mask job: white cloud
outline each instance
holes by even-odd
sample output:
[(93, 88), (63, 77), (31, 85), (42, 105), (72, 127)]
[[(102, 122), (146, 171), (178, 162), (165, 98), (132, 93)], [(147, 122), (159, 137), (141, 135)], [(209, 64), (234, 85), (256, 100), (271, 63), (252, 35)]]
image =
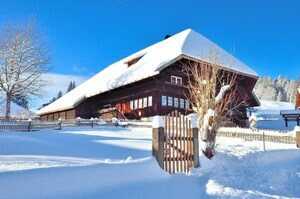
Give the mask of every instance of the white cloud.
[(52, 73), (49, 73), (42, 76), (50, 82), (50, 84), (45, 88), (44, 89), (44, 95), (40, 98), (33, 98), (30, 104), (32, 110), (38, 108), (43, 104), (49, 102), (52, 98), (57, 96), (57, 92), (58, 93), (60, 89), (64, 95), (70, 82), (71, 81), (75, 81), (76, 85), (77, 86), (78, 86), (91, 77), (87, 76), (69, 75), (68, 75)]

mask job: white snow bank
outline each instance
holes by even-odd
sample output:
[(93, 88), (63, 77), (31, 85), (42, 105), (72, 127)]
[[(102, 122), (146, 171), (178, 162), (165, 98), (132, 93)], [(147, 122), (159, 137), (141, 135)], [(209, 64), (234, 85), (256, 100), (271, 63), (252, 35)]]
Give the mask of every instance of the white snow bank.
[(0, 169), (0, 185), (1, 199), (17, 199), (30, 198), (34, 199), (43, 198), (59, 198), (63, 199), (86, 198), (153, 198), (172, 198), (176, 199), (185, 198), (193, 199), (204, 198), (294, 198), (299, 197), (300, 189), (299, 185), (300, 155), (299, 150), (293, 145), (266, 142), (267, 151), (263, 152), (262, 141), (246, 141), (222, 137), (217, 138), (217, 155), (211, 160), (206, 159), (203, 155), (200, 155), (200, 169), (191, 169), (190, 175), (180, 174), (171, 175), (160, 169), (155, 159), (151, 154), (151, 138), (152, 129), (142, 128), (129, 129), (120, 127), (96, 127), (94, 128), (71, 128), (60, 131), (46, 130), (29, 133), (0, 133)]

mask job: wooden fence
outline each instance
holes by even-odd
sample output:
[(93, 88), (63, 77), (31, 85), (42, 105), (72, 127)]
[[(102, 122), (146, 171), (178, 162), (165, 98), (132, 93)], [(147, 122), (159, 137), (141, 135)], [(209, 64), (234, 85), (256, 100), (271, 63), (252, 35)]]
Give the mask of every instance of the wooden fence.
[(199, 155), (198, 132), (198, 128), (192, 128), (191, 122), (181, 114), (176, 111), (164, 117), (164, 127), (157, 128), (153, 128), (153, 147), (152, 153), (156, 158), (161, 168), (170, 173), (188, 173), (191, 167), (199, 167)]
[(273, 135), (257, 134), (238, 133), (236, 133), (238, 132), (220, 132), (216, 135), (220, 136), (236, 138), (241, 138), (247, 141), (251, 141), (255, 140), (260, 141), (266, 140), (265, 141), (281, 143), (291, 144), (295, 144), (296, 140), (296, 138), (295, 137), (287, 136), (277, 136)]
[(81, 121), (69, 121), (63, 122), (59, 121), (55, 122), (34, 122), (30, 121), (24, 122), (0, 122), (0, 131), (36, 131), (42, 129), (54, 129), (59, 130), (63, 128), (70, 127), (91, 126), (89, 127), (100, 126), (101, 126), (107, 123), (87, 120), (83, 120)]
[(279, 143), (290, 144), (295, 144), (296, 142), (296, 138), (291, 136), (287, 136), (271, 135), (266, 135), (264, 131), (261, 132), (263, 133), (258, 133), (260, 134), (254, 132), (252, 133), (234, 132), (230, 131), (230, 129), (227, 131), (223, 130), (225, 129), (223, 127), (222, 131), (218, 131), (217, 136), (221, 136), (235, 138), (239, 138), (243, 139), (247, 141), (254, 141), (252, 140), (261, 141), (266, 141)]

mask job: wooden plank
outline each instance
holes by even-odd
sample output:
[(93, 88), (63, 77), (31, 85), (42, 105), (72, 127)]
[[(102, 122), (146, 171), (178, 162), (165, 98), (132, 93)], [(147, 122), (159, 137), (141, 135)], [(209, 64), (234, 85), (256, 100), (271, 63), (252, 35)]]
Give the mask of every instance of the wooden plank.
[[(186, 157), (186, 156), (187, 155), (183, 154), (183, 158), (184, 172), (187, 173)], [(185, 120), (184, 115), (182, 119), (183, 119), (182, 126), (183, 124), (183, 136), (185, 139), (186, 135), (185, 122)], [(183, 144), (183, 150), (185, 153), (186, 149), (186, 142), (184, 139)]]
[(187, 161), (186, 164), (187, 167), (186, 172), (188, 173), (190, 165), (189, 166), (190, 161), (189, 163), (190, 150), (189, 152), (190, 147), (189, 144), (190, 146), (189, 139), (189, 131), (188, 127), (189, 129), (188, 120), (186, 117), (185, 119), (186, 133), (187, 139), (186, 154), (187, 154), (186, 161)]
[(194, 166), (194, 162), (193, 157), (194, 153), (193, 155), (193, 134), (192, 129), (191, 122), (189, 119), (189, 127), (190, 131), (189, 129), (190, 133), (190, 162), (191, 160), (190, 165), (193, 166)]
[[(170, 113), (172, 114), (172, 143), (174, 147), (175, 144), (174, 135), (175, 131), (174, 124), (174, 112)], [(172, 161), (172, 173), (175, 173), (175, 165), (176, 167), (175, 161)], [(172, 157), (175, 157), (175, 151), (173, 146), (172, 149)]]
[[(164, 150), (167, 150), (167, 143), (166, 145), (167, 137), (167, 116), (164, 116)], [(164, 159), (164, 169), (166, 172), (167, 168), (167, 163)], [(164, 157), (166, 157), (166, 154), (164, 154)]]
[[(178, 139), (179, 139), (178, 134), (178, 112), (176, 109), (175, 114), (175, 126), (176, 130), (175, 128), (176, 134), (176, 147), (179, 148)], [(179, 172), (179, 161), (176, 161), (176, 172)], [(180, 151), (176, 150), (176, 157), (179, 157), (179, 152)]]
[[(178, 118), (179, 117), (178, 119), (180, 120), (178, 120), (179, 126), (179, 148), (182, 149), (182, 130), (181, 126), (182, 122), (181, 121), (181, 116), (182, 118), (180, 111), (179, 114)], [(179, 154), (180, 160), (180, 172), (183, 172), (183, 157), (182, 159), (183, 155), (182, 154), (184, 153), (180, 152)]]
[[(170, 157), (171, 155), (170, 140), (171, 125), (170, 124), (170, 114), (168, 114), (168, 132), (167, 137), (168, 135), (168, 139), (169, 145), (168, 143), (169, 155)], [(168, 172), (171, 173), (171, 161), (168, 161)]]

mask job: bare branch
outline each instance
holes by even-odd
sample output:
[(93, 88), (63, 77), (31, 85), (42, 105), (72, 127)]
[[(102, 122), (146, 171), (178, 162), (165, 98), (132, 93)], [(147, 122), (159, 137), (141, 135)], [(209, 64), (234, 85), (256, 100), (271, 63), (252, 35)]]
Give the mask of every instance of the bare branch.
[(9, 102), (14, 96), (21, 95), (27, 96), (30, 95), (40, 95), (43, 87), (47, 84), (47, 81), (41, 78), (41, 75), (49, 71), (50, 70), (49, 66), (50, 58), (48, 49), (40, 34), (36, 30), (35, 26), (31, 23), (22, 26), (20, 25), (9, 25), (0, 29), (0, 92), (5, 93), (7, 102), (6, 111), (6, 120), (8, 120), (10, 113)]

